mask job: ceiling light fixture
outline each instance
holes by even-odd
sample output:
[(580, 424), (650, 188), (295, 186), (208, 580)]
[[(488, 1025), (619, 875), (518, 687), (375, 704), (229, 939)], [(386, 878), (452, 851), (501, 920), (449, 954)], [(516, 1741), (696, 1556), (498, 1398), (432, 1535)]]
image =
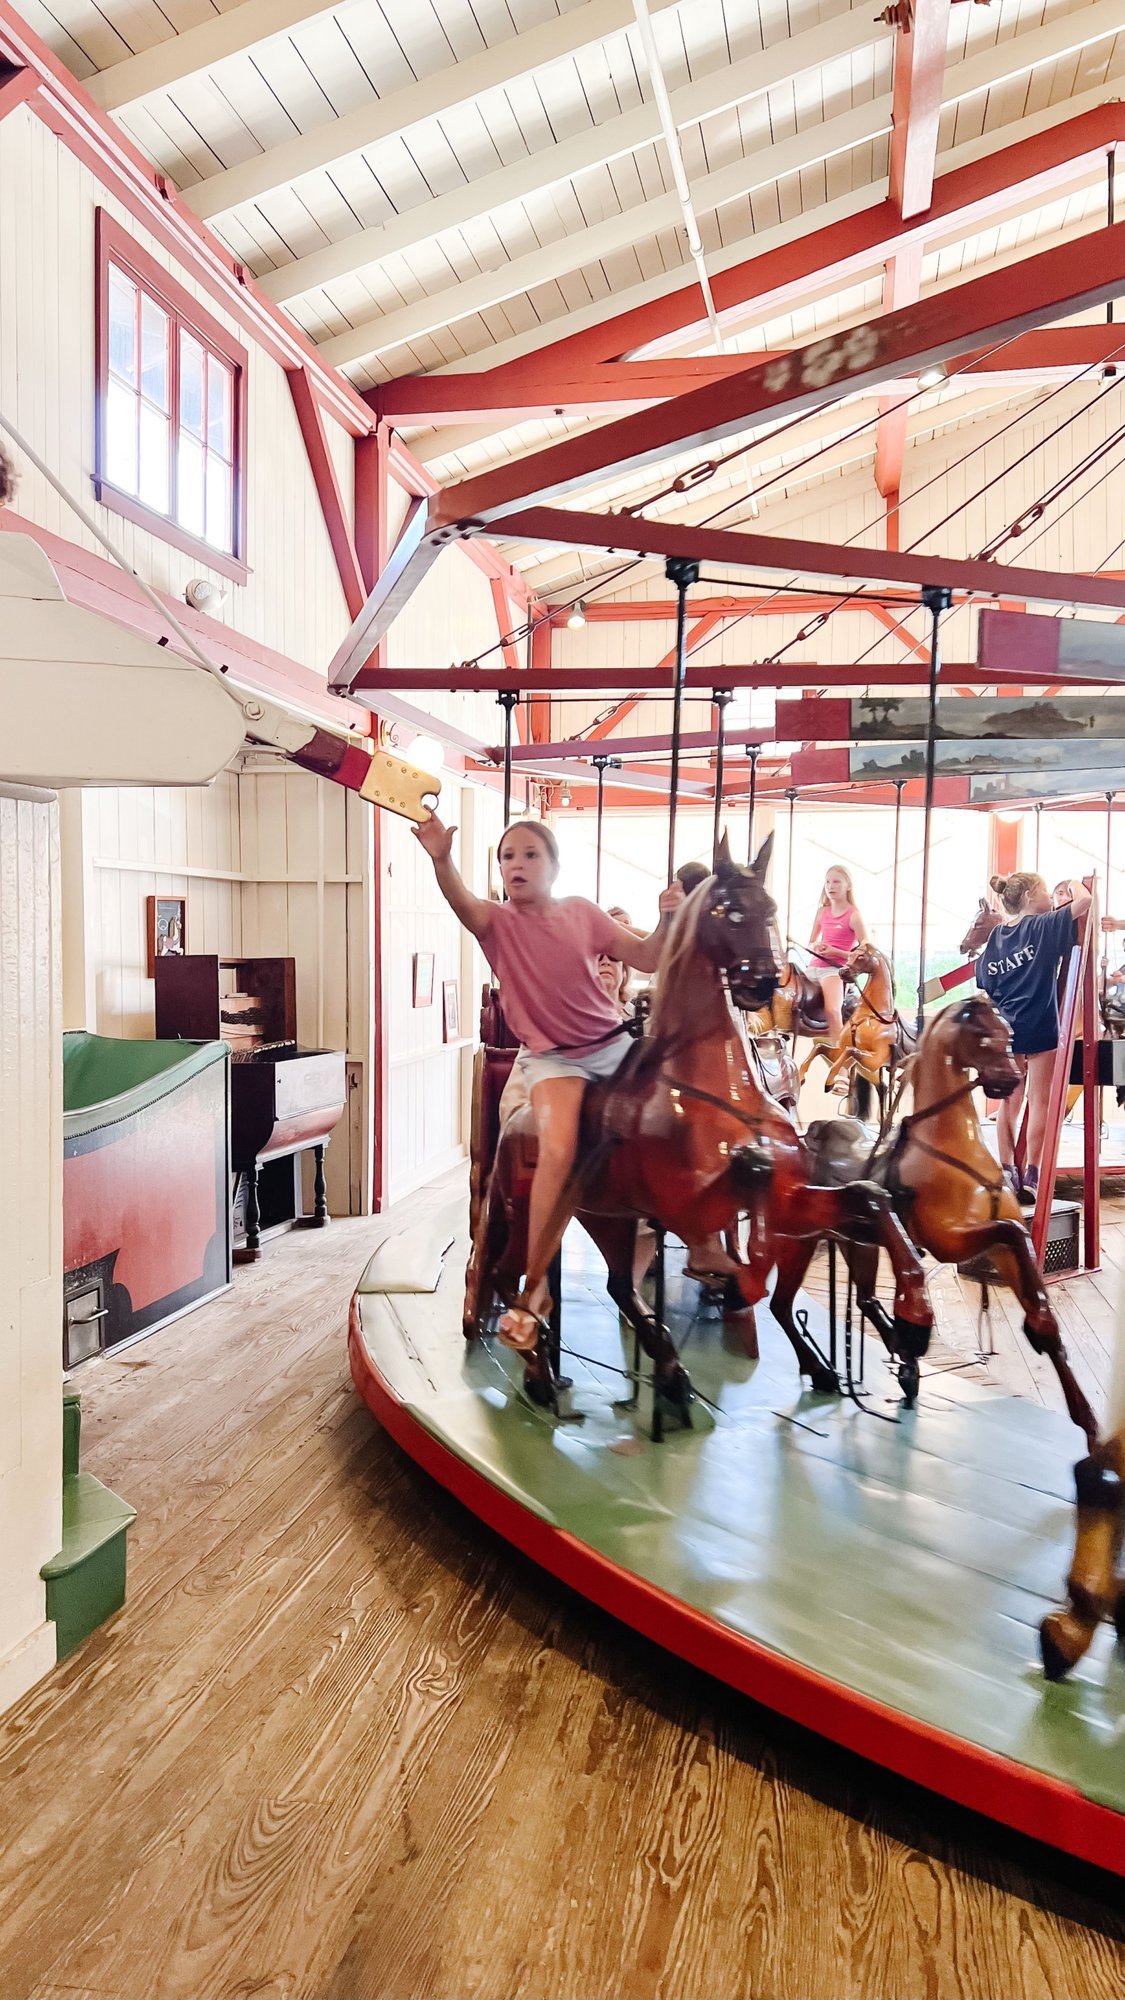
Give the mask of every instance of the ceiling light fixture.
[(939, 387), (949, 379), (945, 364), (941, 362), (935, 362), (922, 369), (918, 376), (918, 390), (930, 390)]
[(584, 599), (579, 598), (573, 606), (566, 622), (569, 629), (575, 630), (585, 628), (587, 621), (585, 603)]

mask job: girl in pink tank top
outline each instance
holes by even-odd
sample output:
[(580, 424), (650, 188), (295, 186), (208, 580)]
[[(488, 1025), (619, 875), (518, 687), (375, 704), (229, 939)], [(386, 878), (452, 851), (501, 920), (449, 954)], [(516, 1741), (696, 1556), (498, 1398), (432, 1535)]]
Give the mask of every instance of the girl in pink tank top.
[[(463, 925), (477, 938), (499, 979), (505, 1017), (522, 1042), (518, 1060), (525, 1069), (538, 1136), (538, 1160), (530, 1197), (528, 1265), (545, 1270), (558, 1247), (566, 1224), (558, 1209), (576, 1157), (582, 1100), (590, 1077), (613, 1074), (628, 1045), (620, 1034), (621, 1012), (598, 978), (598, 957), (606, 954), (644, 973), (656, 971), (668, 916), (684, 897), (678, 882), (660, 895), (661, 922), (653, 933), (639, 937), (583, 897), (554, 898), (553, 889), (560, 865), (554, 833), (540, 822), (520, 821), (506, 829), (497, 852), (507, 902), (500, 905), (471, 894), (451, 860), (453, 833), (433, 814), (414, 833), (433, 861), (439, 889)], [(550, 1308), (545, 1282), (501, 1319), (501, 1338), (518, 1351), (528, 1353), (537, 1345), (537, 1320)]]
[(843, 986), (840, 970), (855, 945), (867, 939), (866, 927), (855, 904), (852, 880), (847, 869), (836, 863), (827, 871), (810, 941), (814, 950), (809, 969), (819, 980), (824, 1000), (828, 1037), (835, 1042), (842, 1033), (842, 1008)]

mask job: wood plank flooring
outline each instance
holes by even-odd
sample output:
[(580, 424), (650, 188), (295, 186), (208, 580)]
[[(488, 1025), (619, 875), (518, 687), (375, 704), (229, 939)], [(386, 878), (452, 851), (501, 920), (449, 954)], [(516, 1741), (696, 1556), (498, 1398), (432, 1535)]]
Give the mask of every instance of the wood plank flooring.
[[(224, 1299), (77, 1377), (83, 1398), (83, 1463), (137, 1505), (127, 1609), (0, 1723), (0, 2000), (660, 2000), (1118, 2000), (1125, 1991), (1125, 1911), (1120, 1886), (958, 1813), (740, 1701), (587, 1607), (493, 1538), (398, 1453), (351, 1391), (343, 1336), (353, 1280), (393, 1217), (278, 1240)], [(1125, 1202), (1108, 1202), (1104, 1271), (1053, 1292), (1086, 1383), (1103, 1384), (1125, 1249)], [(1050, 1369), (1021, 1343), (1017, 1315), (1001, 1302), (989, 1380), (1056, 1403)], [(942, 1362), (965, 1360), (975, 1343), (970, 1291), (945, 1272), (937, 1279)], [(456, 1177), (409, 1204), (449, 1202)], [(782, 1338), (763, 1314), (762, 1339)]]

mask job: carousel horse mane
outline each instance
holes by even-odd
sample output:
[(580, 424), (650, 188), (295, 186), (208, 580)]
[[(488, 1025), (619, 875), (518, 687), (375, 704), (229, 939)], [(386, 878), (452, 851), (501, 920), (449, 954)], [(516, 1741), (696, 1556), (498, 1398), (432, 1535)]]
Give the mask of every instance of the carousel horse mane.
[(712, 897), (718, 878), (711, 874), (693, 890), (674, 913), (656, 976), (648, 1033), (653, 1040), (680, 1040), (698, 1004), (698, 995), (692, 995), (692, 982), (684, 975), (696, 973), (700, 956), (697, 941), (699, 925)]

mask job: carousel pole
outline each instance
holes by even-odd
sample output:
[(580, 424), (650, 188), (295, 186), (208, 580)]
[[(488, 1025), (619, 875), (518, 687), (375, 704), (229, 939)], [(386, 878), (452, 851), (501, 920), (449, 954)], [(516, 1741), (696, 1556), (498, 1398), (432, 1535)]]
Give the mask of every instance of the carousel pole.
[(755, 857), (755, 822), (758, 761), (761, 753), (761, 746), (757, 744), (747, 745), (747, 754), (750, 760), (750, 784), (749, 795), (747, 863), (751, 865)]
[(676, 588), (677, 600), (675, 669), (673, 688), (673, 718), (671, 756), (669, 826), (667, 867), (667, 886), (671, 885), (675, 872), (675, 843), (682, 722), (682, 710), (687, 668), (686, 626), (687, 622), (687, 592), (699, 575), (699, 563), (691, 559), (667, 558), (665, 577)]
[(786, 906), (785, 936), (787, 953), (791, 937), (791, 915), (794, 845), (794, 825), (795, 803), (798, 795), (796, 787), (788, 787), (785, 794), (789, 804)]
[(712, 873), (717, 867), (721, 828), (725, 743), (725, 711), (733, 699), (732, 691), (715, 689), (712, 695), (712, 704), (718, 710), (716, 749), (716, 765)]
[[(1116, 793), (1112, 788), (1105, 793), (1107, 808), (1106, 849), (1104, 901), (1102, 914), (1108, 916), (1110, 908), (1110, 885), (1111, 881), (1113, 810)], [(1102, 937), (1101, 982), (1101, 1003), (1104, 1011), (1108, 987), (1108, 932)], [(1091, 940), (1092, 951), (1095, 940)]]
[(931, 616), (930, 667), (924, 801), (923, 841), (917, 1012), (916, 1027), (920, 1036), (924, 1023), (924, 1001), (927, 913), (929, 882), (930, 838), (935, 771), (938, 682), (940, 673), (940, 616), (952, 604), (952, 591), (946, 586), (923, 586), (920, 599)]
[(514, 690), (503, 690), (498, 695), (498, 700), (504, 711), (503, 815), (503, 826), (508, 826), (511, 812), (512, 775), (512, 739), (513, 713), (520, 697)]
[(595, 883), (595, 902), (600, 904), (601, 895), (604, 795), (604, 783), (606, 769), (621, 769), (621, 759), (608, 756), (604, 754), (597, 754), (591, 760), (597, 772), (596, 870)]
[(895, 974), (896, 964), (899, 865), (900, 857), (900, 834), (903, 793), (905, 781), (899, 778), (896, 782), (896, 798), (894, 832), (894, 845), (892, 891), (892, 911), (891, 960), (892, 980)]
[(1034, 861), (1035, 872), (1039, 873), (1040, 861), (1040, 829), (1043, 807), (1041, 801), (1034, 806), (1035, 818), (1035, 838)]

